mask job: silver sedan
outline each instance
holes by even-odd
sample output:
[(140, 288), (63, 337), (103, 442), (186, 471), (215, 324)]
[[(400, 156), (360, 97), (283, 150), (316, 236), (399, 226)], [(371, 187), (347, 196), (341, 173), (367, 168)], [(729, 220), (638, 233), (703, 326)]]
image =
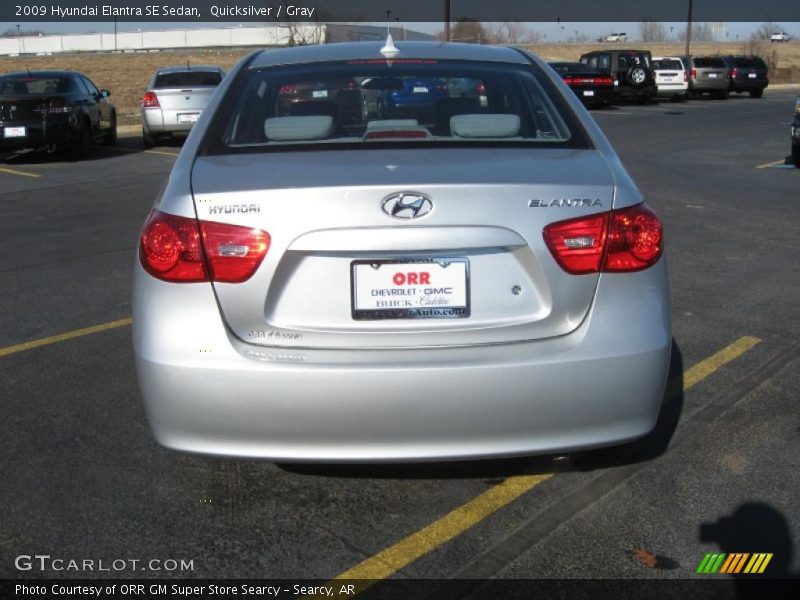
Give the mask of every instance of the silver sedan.
[[(662, 403), (671, 351), (669, 296), (661, 226), (597, 125), (555, 72), (534, 55), (507, 47), (407, 42), (385, 47), (370, 43), (324, 45), (254, 52), (229, 74), (193, 129), (142, 231), (133, 278), (134, 351), (142, 399), (156, 439), (167, 448), (195, 453), (289, 461), (337, 462), (447, 460), (563, 452), (618, 444), (644, 436), (654, 427)], [(367, 111), (354, 121), (350, 105), (364, 96), (365, 88), (390, 99), (379, 118)], [(457, 94), (466, 81), (481, 85), (481, 97)], [(285, 100), (299, 89), (310, 90), (300, 103)]]
[(145, 146), (152, 147), (159, 138), (188, 133), (194, 125), (225, 74), (221, 68), (209, 65), (188, 65), (162, 68), (153, 75), (146, 88), (140, 104), (140, 115), (143, 127), (143, 140)]

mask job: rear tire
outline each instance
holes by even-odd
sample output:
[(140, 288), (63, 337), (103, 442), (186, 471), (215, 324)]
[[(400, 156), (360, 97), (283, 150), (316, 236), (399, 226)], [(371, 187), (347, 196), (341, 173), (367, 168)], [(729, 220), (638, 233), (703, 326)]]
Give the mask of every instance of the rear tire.
[(151, 148), (155, 146), (155, 139), (152, 135), (147, 133), (147, 131), (143, 129), (142, 137), (144, 148)]
[(763, 90), (753, 90), (751, 91), (750, 92), (750, 97), (753, 98), (758, 99), (763, 97)]
[(109, 131), (105, 134), (104, 139), (105, 145), (111, 146), (116, 145), (117, 141), (117, 118), (116, 113), (112, 113), (112, 116)]
[(80, 160), (88, 158), (91, 150), (92, 136), (91, 127), (88, 120), (83, 120), (79, 128), (73, 131), (72, 138), (69, 144), (68, 151), (71, 159), (76, 160)]
[(792, 146), (792, 161), (795, 167), (800, 169), (800, 145), (794, 144)]

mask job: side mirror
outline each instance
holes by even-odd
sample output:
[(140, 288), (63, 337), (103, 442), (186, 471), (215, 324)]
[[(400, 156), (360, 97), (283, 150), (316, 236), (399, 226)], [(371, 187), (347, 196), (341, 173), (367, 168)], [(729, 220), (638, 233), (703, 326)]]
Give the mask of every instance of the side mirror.
[(100, 90), (100, 93), (102, 97), (109, 97), (111, 94), (110, 90), (102, 89), (104, 90)]

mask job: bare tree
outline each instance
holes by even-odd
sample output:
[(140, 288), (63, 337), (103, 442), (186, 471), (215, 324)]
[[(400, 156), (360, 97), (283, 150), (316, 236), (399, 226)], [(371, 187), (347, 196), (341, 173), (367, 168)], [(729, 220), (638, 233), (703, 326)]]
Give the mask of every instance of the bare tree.
[(640, 36), (642, 41), (647, 42), (663, 42), (667, 40), (667, 31), (664, 23), (655, 21), (644, 20), (639, 24)]
[[(319, 7), (315, 7), (313, 20), (297, 21), (287, 17), (284, 22), (284, 26), (288, 29), (288, 45), (293, 46), (321, 44), (327, 42), (327, 31), (324, 23), (325, 19), (325, 15), (319, 9)], [(293, 0), (292, 4), (295, 8), (303, 5), (303, 0)], [(288, 8), (288, 4), (287, 0), (283, 0), (283, 13), (287, 14)]]
[(770, 22), (765, 22), (760, 25), (751, 35), (750, 39), (754, 41), (761, 40), (769, 41), (772, 34), (780, 29), (774, 23)]
[(466, 17), (458, 20), (452, 28), (451, 37), (452, 41), (457, 42), (477, 43), (481, 44), (486, 43), (491, 43), (491, 37), (480, 22), (475, 19)]
[[(713, 41), (713, 31), (711, 25), (706, 22), (699, 22), (695, 23), (692, 23), (691, 35), (692, 41)], [(681, 42), (686, 40), (686, 27), (678, 33), (678, 38)]]
[(494, 43), (512, 45), (516, 45), (526, 43), (535, 43), (539, 41), (540, 36), (539, 32), (532, 30), (528, 28), (520, 22), (500, 22), (492, 24), (488, 28), (488, 32)]

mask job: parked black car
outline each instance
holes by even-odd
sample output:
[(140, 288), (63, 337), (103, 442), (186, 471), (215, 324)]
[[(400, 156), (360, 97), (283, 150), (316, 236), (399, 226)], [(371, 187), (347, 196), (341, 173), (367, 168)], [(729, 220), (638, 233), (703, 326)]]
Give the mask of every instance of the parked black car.
[(550, 62), (550, 66), (561, 75), (564, 81), (584, 104), (594, 106), (606, 106), (610, 104), (614, 94), (614, 80), (610, 75), (583, 63), (577, 62)]
[(795, 167), (800, 168), (800, 96), (798, 96), (795, 105), (795, 109), (794, 116), (791, 127), (792, 151), (792, 160)]
[(101, 140), (107, 144), (115, 144), (117, 136), (117, 119), (115, 107), (108, 99), (110, 91), (100, 90), (84, 74), (68, 71), (27, 71), (0, 76), (0, 151), (14, 151), (22, 149), (38, 149), (59, 150), (74, 158), (83, 158), (89, 154), (91, 143)]
[(652, 66), (652, 57), (650, 51), (634, 50), (619, 50), (615, 49), (590, 52), (581, 56), (580, 62), (588, 65), (612, 77), (614, 81), (614, 93), (616, 97), (634, 99), (641, 103), (646, 103), (657, 95), (657, 87)]
[(768, 74), (768, 68), (763, 59), (757, 56), (725, 56), (724, 59), (729, 69), (728, 75), (729, 79), (729, 88), (731, 92), (740, 93), (744, 93), (748, 92), (752, 98), (761, 98), (763, 95), (763, 90), (769, 85)]

